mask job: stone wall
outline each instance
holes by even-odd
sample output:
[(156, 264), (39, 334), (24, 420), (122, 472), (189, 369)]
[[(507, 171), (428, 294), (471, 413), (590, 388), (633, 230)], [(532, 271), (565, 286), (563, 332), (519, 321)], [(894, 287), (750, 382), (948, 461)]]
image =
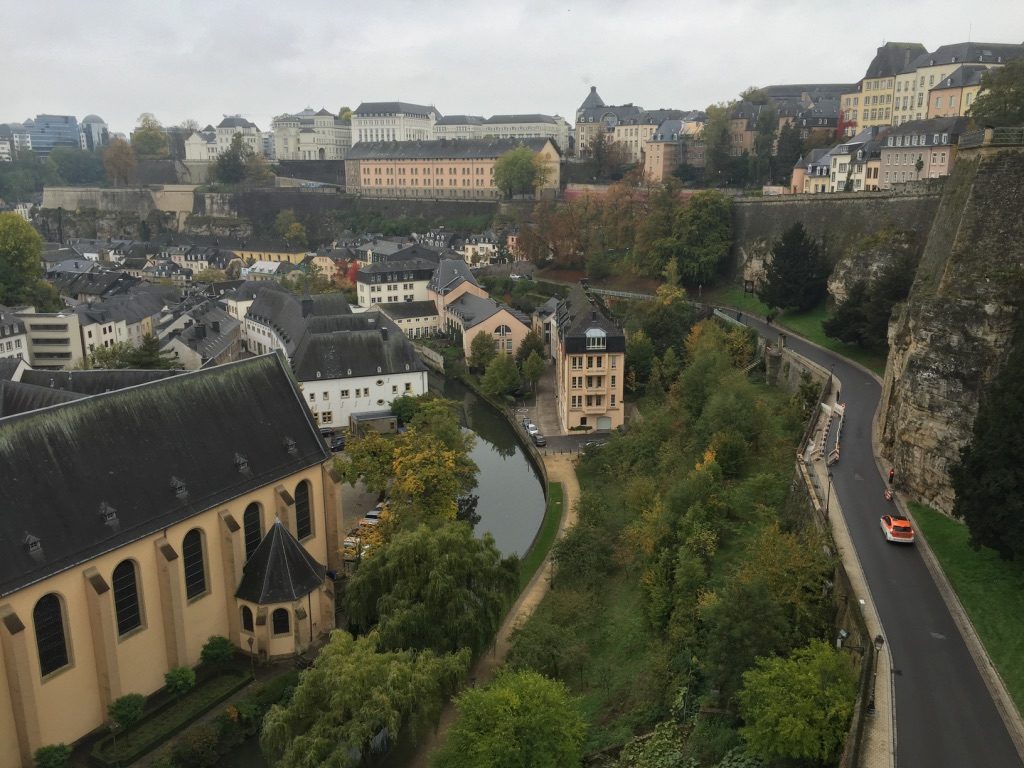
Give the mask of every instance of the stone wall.
[(890, 349), (879, 415), (884, 450), (904, 491), (949, 514), (955, 497), (949, 480), (949, 468), (958, 461), (960, 450), (970, 439), (981, 392), (999, 370), (1009, 348), (1018, 315), (1024, 280), (1024, 153), (1007, 151), (984, 159), (979, 152), (964, 151), (960, 156), (943, 194), (926, 243), (910, 297), (889, 322)]

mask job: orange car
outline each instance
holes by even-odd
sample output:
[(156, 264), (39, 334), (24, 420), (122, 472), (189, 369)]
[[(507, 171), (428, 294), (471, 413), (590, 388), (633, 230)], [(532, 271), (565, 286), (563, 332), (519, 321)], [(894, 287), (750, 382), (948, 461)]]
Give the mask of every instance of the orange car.
[(903, 543), (913, 543), (915, 539), (915, 534), (910, 521), (905, 518), (888, 515), (883, 515), (880, 519), (880, 524), (886, 539), (890, 542)]

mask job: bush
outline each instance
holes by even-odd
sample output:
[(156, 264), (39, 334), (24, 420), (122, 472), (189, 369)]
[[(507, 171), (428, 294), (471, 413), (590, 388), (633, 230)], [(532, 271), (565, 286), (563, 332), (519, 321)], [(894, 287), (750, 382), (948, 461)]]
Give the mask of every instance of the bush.
[(141, 719), (144, 713), (146, 700), (142, 694), (134, 693), (122, 696), (111, 703), (108, 708), (108, 715), (120, 728), (125, 729), (129, 728)]
[(218, 764), (220, 756), (219, 749), (220, 740), (217, 726), (209, 723), (202, 723), (188, 730), (177, 742), (172, 749), (172, 762), (178, 768), (208, 768)]
[(196, 681), (195, 671), (185, 666), (180, 666), (172, 669), (165, 674), (165, 687), (171, 694), (179, 696), (185, 694), (194, 688)]
[(213, 667), (221, 668), (227, 665), (234, 659), (235, 653), (235, 648), (228, 638), (221, 636), (211, 636), (204, 645), (201, 651), (201, 663)]
[(67, 744), (59, 743), (61, 744), (50, 745), (42, 747), (36, 750), (34, 757), (36, 768), (68, 768), (72, 750)]

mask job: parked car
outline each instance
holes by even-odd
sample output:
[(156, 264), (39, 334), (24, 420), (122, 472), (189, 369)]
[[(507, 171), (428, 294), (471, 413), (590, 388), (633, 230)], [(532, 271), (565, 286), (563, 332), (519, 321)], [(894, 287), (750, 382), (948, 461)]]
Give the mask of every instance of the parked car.
[(330, 439), (329, 447), (332, 453), (343, 451), (346, 445), (344, 436), (335, 436)]
[(538, 432), (538, 433), (530, 435), (535, 446), (541, 447), (546, 446), (546, 437)]
[(525, 429), (529, 424), (533, 423), (532, 422), (530, 418), (531, 417), (525, 416), (521, 419), (521, 424)]
[(905, 543), (910, 544), (914, 542), (915, 538), (915, 533), (909, 520), (905, 518), (888, 515), (883, 515), (880, 519), (881, 528), (887, 541), (895, 543)]
[(526, 428), (526, 433), (532, 437), (535, 435), (539, 434), (539, 428), (531, 422)]

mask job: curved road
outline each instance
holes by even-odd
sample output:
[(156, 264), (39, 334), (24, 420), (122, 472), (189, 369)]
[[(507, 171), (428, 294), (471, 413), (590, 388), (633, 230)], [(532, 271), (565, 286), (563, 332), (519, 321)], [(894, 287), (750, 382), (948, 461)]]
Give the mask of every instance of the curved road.
[[(833, 484), (880, 618), (893, 661), (897, 734), (897, 764), (903, 768), (972, 768), (1021, 768), (1022, 762), (999, 713), (955, 623), (917, 548), (887, 544), (879, 528), (879, 516), (892, 508), (883, 498), (886, 483), (880, 475), (873, 455), (872, 426), (882, 387), (873, 377), (841, 357), (786, 332), (788, 347), (824, 367), (832, 367), (842, 386), (840, 401), (846, 404), (841, 461), (833, 466)], [(777, 339), (778, 330), (744, 314), (741, 321), (771, 341)]]

